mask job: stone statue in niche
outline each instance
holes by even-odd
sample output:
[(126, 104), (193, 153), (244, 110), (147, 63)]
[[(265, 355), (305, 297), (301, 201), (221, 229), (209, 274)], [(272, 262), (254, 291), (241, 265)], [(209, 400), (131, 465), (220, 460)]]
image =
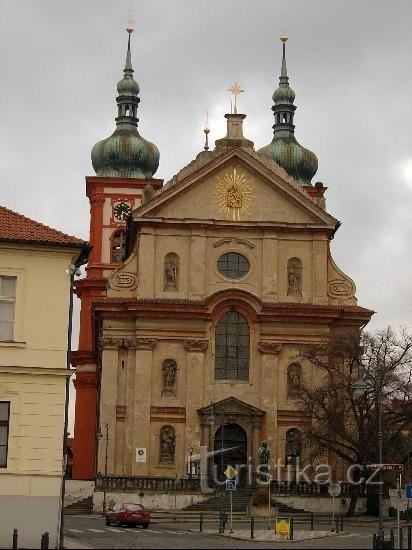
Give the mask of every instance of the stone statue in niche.
[(164, 290), (173, 291), (178, 290), (179, 262), (179, 258), (175, 253), (170, 253), (166, 255), (164, 263)]
[(287, 383), (287, 392), (288, 398), (298, 398), (301, 396), (302, 386), (302, 370), (300, 364), (295, 363), (288, 366)]
[(302, 296), (302, 262), (297, 258), (293, 258), (288, 261), (287, 268), (288, 289), (287, 294), (297, 296)]
[(162, 365), (162, 388), (161, 395), (169, 395), (176, 396), (176, 377), (177, 365), (175, 359), (166, 359)]
[(176, 440), (175, 431), (172, 426), (163, 426), (160, 431), (160, 463), (166, 465), (174, 465), (175, 461), (175, 446)]
[(263, 472), (268, 472), (268, 468), (271, 452), (270, 448), (267, 442), (266, 441), (262, 441), (261, 445), (258, 450), (259, 457), (260, 471)]

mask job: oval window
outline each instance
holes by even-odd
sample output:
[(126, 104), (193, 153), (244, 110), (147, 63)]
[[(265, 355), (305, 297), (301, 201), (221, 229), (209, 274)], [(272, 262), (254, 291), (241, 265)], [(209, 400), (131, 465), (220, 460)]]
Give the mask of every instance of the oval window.
[(244, 256), (236, 252), (230, 252), (223, 255), (218, 259), (217, 266), (219, 273), (228, 278), (233, 279), (240, 279), (248, 273), (250, 269), (250, 265), (248, 259)]

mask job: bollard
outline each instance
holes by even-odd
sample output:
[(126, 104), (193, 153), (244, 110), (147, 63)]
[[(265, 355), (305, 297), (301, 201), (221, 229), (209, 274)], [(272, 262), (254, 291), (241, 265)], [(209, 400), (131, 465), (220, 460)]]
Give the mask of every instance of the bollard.
[(344, 529), (344, 518), (343, 514), (341, 514), (340, 519), (340, 531), (342, 532)]
[(401, 550), (403, 549), (403, 543), (404, 539), (403, 534), (403, 527), (400, 527), (399, 531), (399, 535), (398, 548)]
[(49, 548), (49, 534), (50, 533), (46, 532), (42, 534), (41, 541), (41, 550), (48, 550)]
[(13, 531), (13, 542), (12, 546), (13, 550), (16, 550), (18, 547), (18, 531), (19, 530), (15, 529)]
[(294, 538), (294, 524), (293, 517), (290, 517), (290, 540), (293, 540)]
[(203, 530), (203, 512), (200, 512), (200, 516), (199, 531), (202, 532)]
[(250, 535), (250, 539), (254, 539), (254, 516), (253, 516), (249, 519), (251, 520), (250, 525), (250, 529), (251, 533)]
[(224, 532), (223, 513), (222, 510), (221, 512), (220, 510), (219, 517), (219, 521), (218, 532), (219, 534), (223, 534)]
[(392, 528), (390, 531), (390, 536), (391, 548), (394, 548), (394, 531)]
[(313, 531), (314, 529), (314, 514), (312, 511), (310, 514), (310, 530)]
[(412, 526), (408, 526), (408, 536), (407, 534), (408, 540), (408, 550), (411, 550), (412, 548)]

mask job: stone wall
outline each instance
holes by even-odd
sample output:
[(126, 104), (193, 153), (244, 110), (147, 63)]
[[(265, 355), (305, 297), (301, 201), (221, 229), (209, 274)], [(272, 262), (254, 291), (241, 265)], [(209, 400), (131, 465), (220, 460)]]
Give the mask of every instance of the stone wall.
[[(208, 497), (198, 494), (176, 494), (176, 496), (172, 493), (145, 493), (143, 497), (139, 497), (139, 493), (124, 492), (124, 493), (108, 491), (106, 497), (107, 509), (114, 503), (139, 503), (149, 509), (162, 509), (166, 510), (181, 509), (196, 503), (201, 502)], [(95, 491), (93, 498), (93, 509), (95, 513), (101, 513), (103, 509), (103, 491)]]

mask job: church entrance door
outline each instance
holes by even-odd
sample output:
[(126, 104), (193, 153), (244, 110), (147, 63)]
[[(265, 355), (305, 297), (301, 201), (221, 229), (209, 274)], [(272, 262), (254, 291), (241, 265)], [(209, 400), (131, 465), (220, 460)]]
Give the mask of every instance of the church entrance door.
[[(218, 453), (214, 457), (215, 472), (217, 472), (218, 480), (225, 480), (224, 472), (229, 464), (235, 468), (241, 465), (247, 465), (247, 436), (245, 430), (237, 424), (232, 424), (223, 424), (216, 430), (214, 445), (214, 451)], [(241, 469), (241, 473), (238, 479), (241, 482), (246, 479), (246, 467)], [(224, 452), (218, 452), (222, 450), (223, 448)]]

